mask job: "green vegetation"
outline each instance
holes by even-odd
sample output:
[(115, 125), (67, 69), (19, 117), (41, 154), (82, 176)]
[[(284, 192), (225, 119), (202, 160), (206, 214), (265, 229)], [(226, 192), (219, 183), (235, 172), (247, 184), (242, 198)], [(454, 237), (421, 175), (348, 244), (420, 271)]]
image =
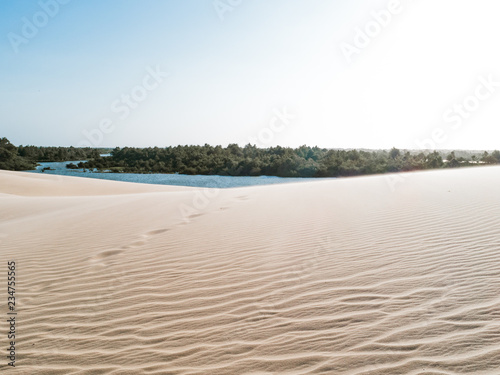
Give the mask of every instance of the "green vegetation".
[(7, 138), (0, 138), (0, 169), (13, 170), (34, 170), (38, 162), (62, 162), (70, 160), (81, 160), (95, 158), (99, 158), (100, 153), (109, 153), (109, 149), (76, 148), (74, 147), (50, 147), (22, 146), (17, 147), (11, 144)]
[(0, 169), (13, 170), (29, 170), (35, 168), (36, 164), (35, 162), (27, 159), (18, 155), (18, 148), (10, 143), (7, 138), (0, 138)]
[(210, 175), (254, 176), (263, 175), (287, 177), (328, 177), (351, 176), (392, 172), (447, 168), (500, 163), (500, 151), (495, 151), (491, 155), (486, 152), (480, 157), (472, 153), (462, 152), (452, 152), (445, 156), (436, 151), (427, 153), (404, 151), (394, 148), (389, 151), (381, 150), (376, 151), (354, 150), (336, 150), (314, 147), (302, 146), (298, 148), (273, 147), (265, 149), (261, 149), (249, 144), (242, 148), (236, 144), (232, 144), (227, 147), (205, 145), (201, 146), (181, 146), (161, 148), (115, 148), (109, 157), (100, 157), (78, 164), (78, 168), (97, 169), (101, 171), (138, 173), (171, 173)]
[(304, 146), (297, 148), (274, 147), (263, 149), (249, 144), (244, 147), (232, 144), (227, 147), (206, 145), (202, 146), (181, 146), (161, 148), (114, 148), (109, 157), (101, 157), (100, 153), (109, 153), (109, 149), (76, 148), (72, 147), (56, 147), (14, 146), (5, 137), (0, 142), (0, 169), (21, 170), (34, 169), (38, 161), (50, 161), (88, 160), (87, 162), (67, 163), (68, 170), (82, 168), (100, 171), (138, 173), (171, 173), (211, 175), (252, 176), (265, 175), (287, 177), (331, 177), (350, 176), (443, 168), (452, 168), (490, 164), (500, 164), (500, 151), (495, 151), (491, 153), (485, 152), (453, 151), (449, 153), (410, 151), (395, 149), (387, 150), (337, 150)]
[(73, 160), (82, 160), (94, 158), (99, 158), (101, 153), (109, 153), (109, 149), (82, 148), (68, 147), (47, 147), (25, 146), (18, 146), (18, 155), (27, 159), (39, 162), (61, 162)]

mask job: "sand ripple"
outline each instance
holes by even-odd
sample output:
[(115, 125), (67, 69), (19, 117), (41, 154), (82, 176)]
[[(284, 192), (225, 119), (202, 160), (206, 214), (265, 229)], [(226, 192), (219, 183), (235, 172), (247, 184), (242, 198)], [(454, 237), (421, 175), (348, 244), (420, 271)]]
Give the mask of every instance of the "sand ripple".
[[(19, 196), (1, 190), (0, 250), (1, 260), (16, 259), (19, 269), (18, 374), (330, 374), (363, 375), (402, 374), (417, 375), (500, 374), (500, 231), (499, 168), (474, 168), (465, 170), (410, 173), (394, 192), (381, 176), (264, 187), (243, 188), (220, 191), (186, 220), (178, 206), (192, 204), (196, 190), (128, 193), (99, 195), (95, 187), (91, 195)], [(6, 180), (13, 174), (1, 174)]]

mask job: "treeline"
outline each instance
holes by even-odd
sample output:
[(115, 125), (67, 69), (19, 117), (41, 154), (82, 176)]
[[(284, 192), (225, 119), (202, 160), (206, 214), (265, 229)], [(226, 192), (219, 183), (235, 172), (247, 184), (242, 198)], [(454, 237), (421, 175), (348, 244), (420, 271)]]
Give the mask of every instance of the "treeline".
[(36, 162), (27, 159), (18, 155), (18, 151), (17, 147), (13, 145), (9, 142), (7, 138), (0, 138), (0, 169), (9, 170), (28, 170), (35, 169), (36, 165)]
[(15, 170), (30, 170), (35, 169), (37, 162), (62, 162), (72, 160), (85, 160), (95, 158), (99, 158), (101, 153), (108, 153), (111, 149), (74, 148), (76, 147), (56, 147), (16, 146), (11, 143), (7, 138), (0, 138), (0, 169)]
[(77, 165), (69, 165), (70, 168), (84, 168), (102, 171), (140, 173), (170, 173), (210, 175), (253, 176), (264, 175), (286, 177), (330, 177), (349, 176), (430, 169), (500, 163), (500, 151), (495, 151), (491, 154), (486, 152), (480, 156), (471, 154), (470, 158), (456, 157), (454, 151), (444, 157), (440, 152), (418, 152), (402, 151), (394, 148), (389, 151), (339, 150), (302, 146), (298, 148), (274, 147), (263, 149), (249, 144), (242, 148), (236, 144), (232, 144), (227, 147), (206, 145), (202, 146), (180, 146), (161, 148), (114, 148), (110, 157), (99, 157)]
[(88, 159), (99, 158), (101, 153), (109, 153), (108, 149), (78, 148), (72, 147), (47, 147), (25, 146), (18, 146), (18, 155), (27, 159), (39, 162), (61, 162), (73, 160), (84, 160)]
[(477, 153), (458, 151), (449, 153), (410, 151), (395, 149), (387, 150), (337, 150), (315, 147), (302, 146), (298, 148), (274, 147), (263, 149), (249, 144), (242, 148), (235, 143), (226, 147), (205, 145), (201, 146), (180, 146), (161, 148), (114, 148), (109, 157), (100, 157), (101, 153), (109, 153), (111, 149), (101, 149), (66, 147), (13, 146), (7, 138), (0, 138), (0, 169), (21, 170), (35, 169), (37, 162), (88, 160), (77, 165), (69, 163), (67, 168), (83, 168), (102, 171), (140, 173), (170, 173), (210, 175), (253, 176), (265, 175), (287, 177), (329, 177), (350, 176), (442, 168), (452, 168), (485, 164), (500, 164), (500, 151)]

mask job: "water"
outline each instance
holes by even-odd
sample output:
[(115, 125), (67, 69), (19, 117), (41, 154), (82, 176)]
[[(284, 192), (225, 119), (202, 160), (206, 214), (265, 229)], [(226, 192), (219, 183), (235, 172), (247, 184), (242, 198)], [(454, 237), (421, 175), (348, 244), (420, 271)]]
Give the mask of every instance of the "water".
[[(68, 161), (64, 162), (43, 162), (31, 173), (39, 173), (83, 177), (129, 182), (166, 185), (218, 188), (227, 188), (249, 186), (275, 184), (317, 180), (313, 178), (285, 178), (270, 176), (249, 177), (219, 176), (192, 175), (172, 174), (144, 174), (122, 173), (102, 173), (80, 169), (67, 169), (65, 164), (72, 163), (77, 164), (81, 161)], [(42, 172), (42, 168), (49, 168), (53, 169)]]

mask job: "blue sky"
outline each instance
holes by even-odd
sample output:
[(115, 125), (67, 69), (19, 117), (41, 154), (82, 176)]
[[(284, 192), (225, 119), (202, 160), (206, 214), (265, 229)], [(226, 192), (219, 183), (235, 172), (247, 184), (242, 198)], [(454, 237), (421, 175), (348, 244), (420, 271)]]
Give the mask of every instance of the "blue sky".
[[(162, 146), (182, 144), (202, 144), (255, 143), (262, 147), (275, 145), (296, 146), (304, 144), (326, 147), (401, 148), (443, 148), (498, 149), (500, 86), (500, 54), (496, 47), (500, 26), (495, 18), (499, 8), (491, 1), (441, 0), (438, 5), (431, 1), (325, 0), (41, 0), (3, 0), (0, 5), (0, 133), (16, 144), (118, 146)], [(367, 47), (355, 41), (359, 29), (368, 40)]]

